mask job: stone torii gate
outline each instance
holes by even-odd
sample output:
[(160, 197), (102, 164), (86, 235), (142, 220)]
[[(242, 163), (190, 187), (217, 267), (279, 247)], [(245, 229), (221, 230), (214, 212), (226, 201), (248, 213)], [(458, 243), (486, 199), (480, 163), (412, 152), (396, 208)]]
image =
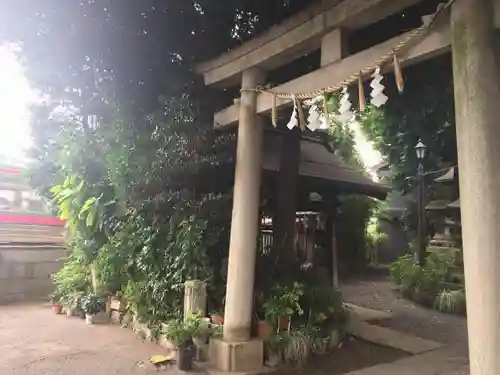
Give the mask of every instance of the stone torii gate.
[[(457, 137), (460, 173), (460, 186), (469, 338), (470, 370), (473, 375), (500, 375), (500, 294), (496, 288), (500, 285), (500, 175), (497, 164), (500, 160), (500, 85), (498, 45), (494, 30), (500, 23), (500, 0), (455, 0), (451, 8), (451, 15), (447, 14), (415, 45), (399, 58), (402, 65), (414, 64), (451, 50), (453, 58)], [(272, 28), (266, 33), (215, 59), (198, 65), (198, 73), (203, 74), (206, 85), (223, 88), (241, 83), (241, 89), (251, 89), (266, 82), (266, 71), (282, 66), (292, 60), (317, 49), (321, 49), (321, 65), (319, 69), (274, 88), (278, 92), (295, 92), (314, 91), (342, 81), (385, 54), (409, 34), (404, 34), (352, 55), (347, 54), (346, 35), (420, 2), (420, 0), (324, 0), (321, 3)], [(262, 342), (250, 339), (254, 275), (257, 241), (263, 129), (263, 115), (267, 115), (273, 106), (272, 96), (249, 90), (242, 90), (240, 101), (214, 114), (214, 126), (219, 129), (238, 123), (237, 154), (223, 339), (211, 341), (210, 354), (212, 365), (223, 371), (253, 371), (263, 365)], [(289, 106), (291, 101), (278, 99), (277, 109)]]

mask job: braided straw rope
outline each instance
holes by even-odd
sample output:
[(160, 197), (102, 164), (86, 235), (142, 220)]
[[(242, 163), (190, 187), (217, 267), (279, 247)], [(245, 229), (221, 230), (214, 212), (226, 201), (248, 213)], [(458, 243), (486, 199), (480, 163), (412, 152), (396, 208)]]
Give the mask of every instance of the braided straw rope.
[(243, 89), (240, 91), (249, 91), (264, 92), (283, 99), (298, 99), (303, 100), (308, 99), (312, 99), (327, 93), (332, 93), (357, 82), (359, 78), (371, 73), (379, 67), (393, 61), (394, 57), (417, 42), (419, 37), (421, 37), (431, 29), (437, 19), (443, 11), (451, 7), (455, 0), (448, 0), (448, 2), (440, 5), (435, 13), (431, 17), (430, 21), (424, 24), (411, 32), (393, 48), (370, 65), (366, 67), (359, 72), (352, 75), (350, 77), (339, 83), (331, 85), (325, 88), (309, 92), (287, 93), (289, 92), (278, 92), (267, 89), (261, 85), (253, 89)]

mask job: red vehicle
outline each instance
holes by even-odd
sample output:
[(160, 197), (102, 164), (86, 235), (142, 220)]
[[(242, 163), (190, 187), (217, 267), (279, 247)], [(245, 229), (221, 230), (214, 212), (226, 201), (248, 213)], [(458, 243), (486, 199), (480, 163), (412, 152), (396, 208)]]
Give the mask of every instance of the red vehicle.
[(0, 244), (15, 243), (59, 244), (64, 242), (64, 221), (52, 215), (45, 200), (31, 189), (24, 178), (22, 168), (9, 165), (0, 165)]

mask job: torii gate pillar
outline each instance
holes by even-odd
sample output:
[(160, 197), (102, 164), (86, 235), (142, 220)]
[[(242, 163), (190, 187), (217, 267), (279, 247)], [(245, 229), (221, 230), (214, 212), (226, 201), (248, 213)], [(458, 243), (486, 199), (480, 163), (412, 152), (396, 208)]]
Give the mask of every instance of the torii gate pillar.
[(258, 68), (252, 68), (242, 72), (242, 91), (240, 104), (234, 189), (228, 267), (224, 324), (222, 340), (212, 339), (210, 343), (209, 354), (211, 365), (222, 372), (251, 372), (261, 370), (263, 363), (263, 342), (259, 340), (250, 338), (251, 333), (253, 302), (253, 293), (257, 244), (260, 223), (259, 219), (263, 133), (263, 126), (262, 119), (256, 114), (257, 94), (254, 89), (265, 81), (265, 72)]
[(500, 375), (500, 266), (500, 73), (500, 65), (497, 56), (497, 45), (494, 34), (494, 0), (457, 0), (453, 6), (451, 18), (453, 63), (458, 154), (460, 173), (460, 187), (466, 288), (470, 367), (470, 375)]

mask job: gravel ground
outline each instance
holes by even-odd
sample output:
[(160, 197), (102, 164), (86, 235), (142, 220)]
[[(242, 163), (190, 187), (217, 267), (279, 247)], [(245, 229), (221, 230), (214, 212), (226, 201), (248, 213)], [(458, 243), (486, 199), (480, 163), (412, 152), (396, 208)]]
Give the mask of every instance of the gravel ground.
[[(33, 305), (12, 305), (8, 306), (0, 306), (0, 375), (9, 375), (132, 375), (141, 374), (146, 375), (159, 373), (148, 362), (149, 357), (156, 354), (162, 354), (162, 348), (156, 345), (139, 341), (130, 330), (108, 325), (86, 325), (84, 321), (78, 318), (68, 318), (63, 315), (55, 315), (50, 307), (44, 307)], [(161, 373), (176, 374), (173, 369)]]
[(431, 309), (424, 308), (400, 297), (393, 291), (387, 276), (381, 275), (372, 275), (362, 280), (346, 281), (340, 285), (346, 301), (371, 309), (391, 312), (394, 316), (389, 320), (371, 323), (414, 335), (426, 339), (450, 345), (450, 350), (460, 355), (467, 356), (467, 328), (466, 317), (443, 314)]

